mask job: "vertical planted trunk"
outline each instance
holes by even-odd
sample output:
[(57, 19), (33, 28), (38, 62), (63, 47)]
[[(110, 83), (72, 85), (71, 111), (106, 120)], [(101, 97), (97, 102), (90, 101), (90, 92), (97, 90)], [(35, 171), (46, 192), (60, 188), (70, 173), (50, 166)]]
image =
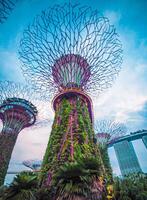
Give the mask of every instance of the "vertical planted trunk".
[(105, 168), (106, 176), (108, 182), (111, 183), (113, 182), (112, 170), (109, 157), (108, 153), (108, 149), (107, 145), (98, 145), (101, 147), (99, 147), (101, 154), (103, 162)]
[(6, 98), (0, 106), (0, 119), (2, 120), (3, 124), (3, 128), (1, 133), (0, 134), (0, 184), (1, 186), (4, 182), (5, 176), (7, 172), (8, 167), (12, 152), (18, 135), (23, 128), (28, 127), (34, 124), (36, 120), (37, 110), (35, 106), (30, 102), (24, 99), (13, 97), (15, 98)]
[[(101, 199), (101, 194), (100, 194), (103, 190), (103, 183), (102, 179), (104, 174), (104, 167), (101, 159), (99, 150), (97, 146), (94, 142), (94, 133), (90, 116), (87, 103), (82, 95), (69, 95), (68, 97), (66, 96), (58, 101), (58, 105), (56, 107), (55, 117), (49, 141), (46, 152), (44, 158), (40, 177), (42, 186), (46, 188), (56, 187), (56, 195), (55, 199), (95, 199), (93, 198)], [(75, 191), (75, 184), (77, 188), (80, 183), (81, 183), (79, 192)], [(67, 185), (72, 188), (67, 192)], [(72, 187), (67, 184), (72, 183)], [(86, 192), (81, 193), (82, 190)], [(89, 194), (91, 198), (88, 197), (88, 193)], [(80, 195), (81, 197), (77, 196)]]
[(15, 145), (19, 132), (22, 130), (25, 123), (25, 121), (24, 119), (20, 117), (20, 113), (17, 110), (17, 112), (14, 110), (10, 110), (10, 109), (4, 112), (3, 113), (1, 108), (1, 111), (0, 116), (3, 122), (3, 128), (1, 133), (0, 134), (0, 185), (3, 185), (4, 183), (5, 178), (11, 157), (13, 149)]
[(18, 134), (16, 133), (7, 133), (2, 131), (0, 134), (0, 185), (3, 185), (4, 183), (5, 178), (7, 171), (10, 159), (11, 159), (11, 155), (17, 139)]

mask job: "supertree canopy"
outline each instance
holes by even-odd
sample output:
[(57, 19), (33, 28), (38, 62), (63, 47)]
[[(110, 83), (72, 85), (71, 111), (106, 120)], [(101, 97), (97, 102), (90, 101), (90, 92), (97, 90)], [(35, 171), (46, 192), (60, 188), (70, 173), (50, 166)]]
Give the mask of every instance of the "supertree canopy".
[(6, 20), (13, 9), (17, 1), (18, 0), (1, 0), (0, 3), (0, 23), (2, 23)]
[(96, 136), (95, 134), (100, 150), (104, 165), (105, 165), (105, 169), (107, 173), (108, 178), (107, 179), (112, 182), (112, 170), (109, 159), (107, 148), (108, 148), (108, 144), (115, 141), (119, 138), (125, 135), (127, 131), (126, 126), (122, 123), (117, 122), (112, 120), (100, 120), (96, 122), (95, 126), (95, 130)]
[(126, 126), (122, 123), (116, 122), (118, 121), (108, 120), (100, 120), (96, 122), (95, 127), (96, 136), (98, 141), (101, 145), (106, 145), (112, 142), (113, 142), (123, 136), (126, 135), (127, 130)]
[(93, 11), (88, 7), (73, 6), (69, 4), (65, 4), (63, 7), (59, 6), (54, 6), (54, 7), (42, 12), (41, 16), (37, 16), (34, 21), (24, 32), (23, 38), (21, 41), (20, 52), (20, 59), (22, 60), (23, 64), (22, 68), (25, 74), (40, 87), (49, 89), (49, 93), (57, 91), (75, 87), (94, 94), (110, 86), (113, 81), (120, 70), (120, 68), (122, 61), (122, 46), (114, 27), (110, 25), (109, 20), (101, 15), (97, 11)]
[(35, 95), (33, 95), (33, 91), (30, 87), (15, 83), (7, 81), (2, 82), (1, 80), (0, 82), (0, 118), (3, 122), (3, 126), (2, 130), (0, 134), (0, 153), (1, 151), (0, 158), (0, 185), (3, 184), (6, 173), (13, 149), (18, 135), (20, 131), (26, 127), (29, 127), (33, 125), (36, 121), (36, 117), (38, 112), (35, 103), (34, 105), (35, 99)]
[(21, 60), (23, 64), (22, 68), (25, 76), (34, 83), (37, 87), (42, 89), (42, 96), (56, 94), (52, 102), (55, 113), (55, 117), (51, 133), (41, 170), (40, 181), (41, 186), (45, 187), (54, 192), (53, 199), (78, 199), (80, 200), (101, 199), (105, 186), (104, 180), (105, 174), (105, 170), (98, 145), (95, 143), (95, 139), (93, 127), (93, 115), (92, 102), (90, 98), (85, 92), (96, 94), (110, 86), (113, 81), (120, 70), (120, 66), (122, 61), (122, 47), (114, 27), (109, 24), (109, 20), (101, 15), (97, 11), (93, 11), (88, 7), (84, 7), (77, 5), (72, 5), (69, 3), (62, 6), (55, 6), (47, 10), (43, 11), (41, 15), (36, 17), (34, 21), (24, 32), (19, 51)]

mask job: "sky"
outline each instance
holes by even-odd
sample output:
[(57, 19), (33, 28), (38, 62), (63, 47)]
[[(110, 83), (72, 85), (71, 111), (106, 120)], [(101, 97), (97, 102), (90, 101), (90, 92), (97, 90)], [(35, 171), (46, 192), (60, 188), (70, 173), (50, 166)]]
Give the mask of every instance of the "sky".
[[(106, 118), (110, 118), (125, 123), (127, 127), (128, 133), (142, 129), (147, 129), (147, 87), (146, 89), (147, 81), (147, 11), (146, 13), (147, 5), (147, 1), (145, 0), (73, 0), (72, 3), (79, 3), (82, 5), (88, 5), (102, 13), (105, 16), (109, 18), (111, 24), (115, 26), (123, 46), (123, 60), (122, 69), (118, 77), (111, 88), (106, 91), (96, 99), (93, 99), (94, 115), (95, 120)], [(24, 78), (21, 71), (20, 66), (21, 64), (18, 57), (19, 42), (22, 36), (23, 32), (27, 25), (33, 21), (33, 18), (43, 10), (55, 4), (63, 4), (67, 0), (19, 0), (11, 13), (5, 23), (0, 24), (0, 80), (6, 80), (24, 82)], [(45, 127), (41, 127), (37, 129), (31, 128), (24, 130), (19, 134), (12, 156), (9, 168), (10, 170), (16, 167), (22, 170), (22, 161), (28, 159), (42, 159), (46, 148), (51, 128), (51, 123), (54, 117), (54, 113), (51, 106), (51, 102), (48, 102), (48, 107), (49, 111), (48, 118), (49, 122)], [(147, 172), (147, 161), (146, 154), (147, 152), (141, 140), (132, 142), (140, 162), (142, 169)], [(113, 148), (109, 149), (109, 154), (111, 158), (111, 162), (115, 174), (120, 174), (120, 172)]]

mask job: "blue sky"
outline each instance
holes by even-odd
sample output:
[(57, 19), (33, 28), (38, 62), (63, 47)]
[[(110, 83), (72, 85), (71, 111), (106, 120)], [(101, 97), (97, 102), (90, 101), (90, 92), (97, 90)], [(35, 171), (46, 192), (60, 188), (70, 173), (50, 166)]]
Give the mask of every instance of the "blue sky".
[[(128, 128), (128, 133), (131, 131), (135, 131), (139, 129), (147, 129), (147, 71), (147, 11), (146, 13), (147, 5), (147, 1), (145, 0), (87, 0), (77, 0), (79, 1), (72, 0), (73, 4), (77, 2), (83, 5), (88, 5), (95, 9), (99, 10), (103, 15), (108, 17), (110, 21), (116, 28), (122, 42), (124, 54), (121, 73), (111, 88), (99, 96), (99, 99), (93, 99), (95, 119), (107, 118), (108, 117), (125, 123)], [(9, 80), (14, 81), (16, 80), (22, 82), (24, 81), (20, 68), (20, 63), (18, 57), (19, 42), (24, 29), (33, 19), (33, 18), (43, 10), (55, 4), (61, 4), (68, 1), (58, 0), (51, 1), (47, 0), (20, 0), (6, 22), (0, 25), (0, 80)], [(15, 162), (21, 163), (22, 159), (42, 158), (46, 147), (50, 131), (51, 123), (45, 128), (23, 130), (19, 137), (13, 153), (11, 161), (11, 168)], [(144, 158), (144, 154), (138, 152), (145, 152), (142, 141), (138, 141), (141, 147), (137, 147), (136, 143), (133, 143), (137, 150), (137, 154), (142, 164), (143, 169), (147, 171), (145, 167), (147, 164), (147, 159)], [(111, 155), (114, 168), (118, 174), (119, 172), (114, 153), (112, 148)], [(53, 113), (49, 101), (48, 105), (50, 110), (49, 119), (53, 120)], [(146, 160), (146, 162), (142, 161)]]

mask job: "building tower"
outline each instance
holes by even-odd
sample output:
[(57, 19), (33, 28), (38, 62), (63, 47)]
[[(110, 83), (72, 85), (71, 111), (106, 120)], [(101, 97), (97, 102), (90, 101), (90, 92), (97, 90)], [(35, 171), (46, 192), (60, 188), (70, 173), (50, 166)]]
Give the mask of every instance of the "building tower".
[(24, 31), (24, 35), (21, 41), (20, 52), (20, 58), (23, 63), (22, 68), (27, 78), (34, 82), (36, 86), (42, 90), (42, 95), (50, 95), (55, 94), (52, 103), (55, 113), (55, 117), (46, 152), (44, 158), (40, 177), (42, 186), (49, 189), (54, 188), (55, 192), (52, 196), (53, 199), (101, 199), (102, 193), (104, 189), (103, 181), (104, 173), (104, 168), (98, 147), (95, 143), (93, 127), (93, 116), (92, 101), (88, 94), (92, 93), (96, 94), (110, 86), (113, 80), (120, 70), (120, 65), (122, 61), (122, 48), (114, 27), (109, 24), (109, 20), (101, 15), (96, 11), (92, 11), (91, 8), (68, 4), (61, 6), (55, 6), (47, 10), (43, 11), (41, 15), (35, 18), (34, 23)]
[(143, 136), (142, 139), (143, 142), (146, 148), (147, 148), (147, 135), (145, 136)]
[(4, 82), (0, 82), (0, 119), (2, 120), (3, 126), (2, 130), (0, 134), (0, 184), (1, 186), (4, 182), (5, 176), (7, 172), (8, 167), (12, 152), (17, 139), (17, 137), (21, 130), (34, 124), (36, 120), (37, 110), (35, 106), (31, 103), (33, 101), (30, 101), (34, 98), (33, 91), (29, 87), (21, 85), (16, 83), (5, 81)]
[(124, 124), (110, 120), (100, 120), (96, 122), (95, 129), (96, 136), (99, 146), (104, 165), (105, 165), (106, 173), (108, 176), (108, 178), (107, 178), (110, 182), (111, 184), (112, 180), (112, 167), (111, 169), (108, 153), (108, 145), (115, 141), (124, 135), (125, 135), (127, 130)]
[(4, 22), (8, 17), (11, 12), (15, 6), (15, 5), (18, 0), (1, 0), (0, 3), (0, 24), (3, 23), (4, 23)]
[(117, 158), (121, 172), (122, 176), (123, 176), (133, 173), (141, 173), (142, 171), (137, 157), (133, 146), (132, 143), (126, 140), (122, 140), (124, 141), (114, 143), (114, 147)]

